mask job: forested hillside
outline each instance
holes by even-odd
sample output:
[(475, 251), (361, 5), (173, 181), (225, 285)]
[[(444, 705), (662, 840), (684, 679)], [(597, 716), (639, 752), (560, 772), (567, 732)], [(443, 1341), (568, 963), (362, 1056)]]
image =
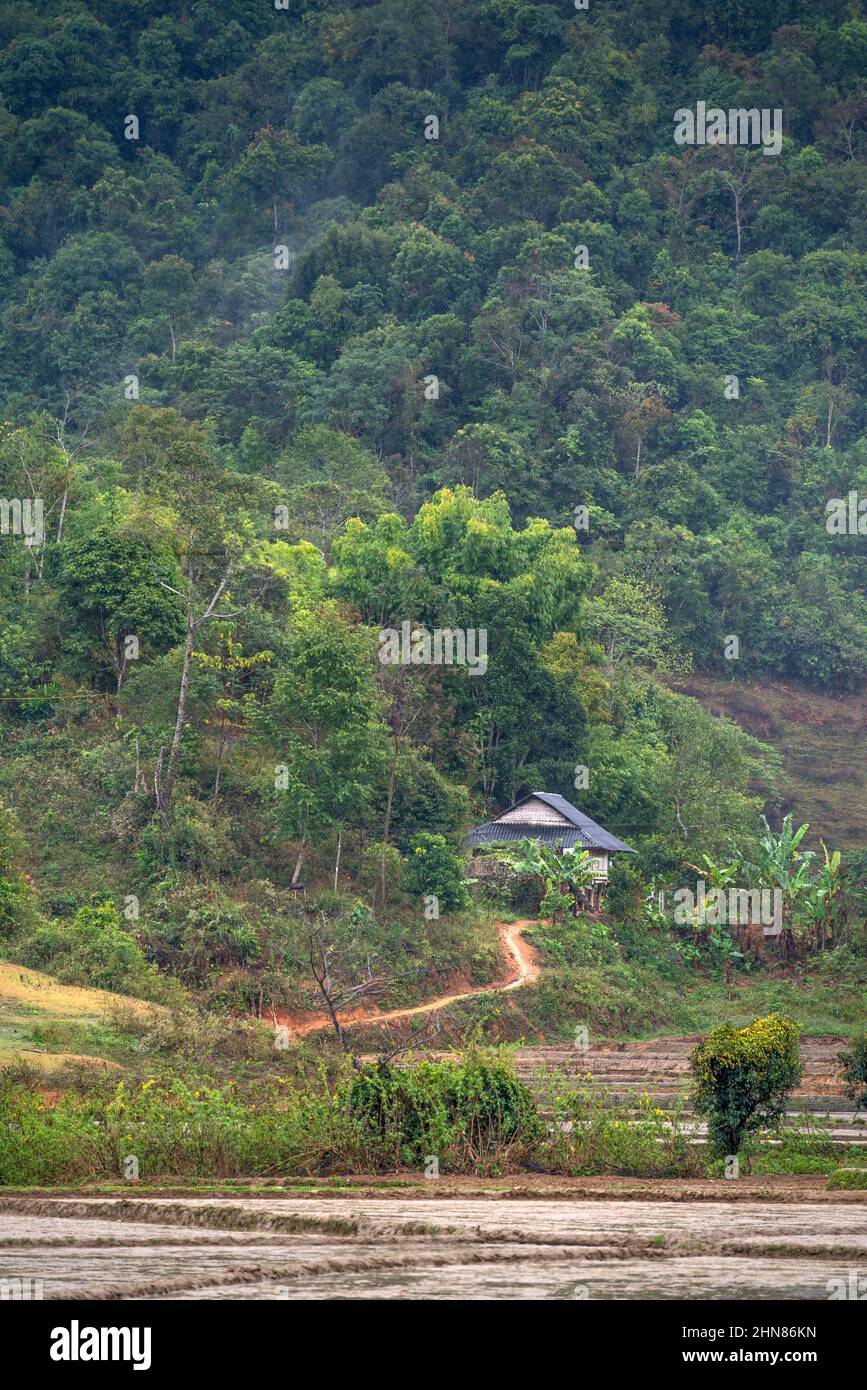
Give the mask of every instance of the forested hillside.
[[(171, 1001), (186, 989), (213, 1009), (252, 1013), (305, 1002), (310, 921), (332, 934), (342, 979), (380, 978), (382, 999), (416, 1002), (441, 978), (488, 984), (502, 973), (494, 918), (518, 904), (480, 891), (460, 847), (466, 830), (532, 789), (562, 794), (639, 852), (613, 869), (608, 923), (555, 927), (539, 945), (550, 970), (522, 1022), (553, 1033), (578, 1012), (614, 1029), (689, 1022), (677, 998), (687, 971), (747, 966), (729, 937), (671, 935), (647, 897), (684, 880), (684, 864), (768, 863), (767, 827), (805, 808), (779, 799), (776, 751), (681, 692), (681, 677), (782, 681), (845, 697), (867, 680), (865, 552), (856, 497), (867, 494), (867, 22), (861, 3), (591, 0), (589, 8), (508, 0), (236, 0), (53, 0), (0, 5), (0, 490), (4, 503), (0, 541), (0, 953), (71, 981)], [(812, 826), (817, 875), (796, 945), (837, 946), (823, 976), (830, 996), (864, 984), (863, 846), (834, 865), (835, 827)], [(782, 146), (676, 143), (675, 112), (697, 104), (781, 111)], [(478, 667), (377, 660), (381, 631), (409, 624), (486, 635)], [(828, 503), (854, 495), (855, 526), (829, 525)]]

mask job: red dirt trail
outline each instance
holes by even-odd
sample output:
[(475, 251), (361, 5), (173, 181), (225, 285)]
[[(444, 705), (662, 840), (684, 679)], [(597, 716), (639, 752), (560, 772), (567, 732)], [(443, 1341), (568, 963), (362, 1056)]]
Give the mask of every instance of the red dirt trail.
[[(540, 973), (534, 950), (522, 937), (524, 929), (538, 924), (532, 919), (522, 919), (511, 923), (500, 923), (499, 928), (499, 939), (509, 972), (505, 979), (484, 986), (468, 988), (434, 998), (418, 1005), (384, 1011), (374, 1008), (361, 1008), (339, 1015), (343, 1027), (373, 1026), (393, 1022), (438, 1010), (458, 1001), (500, 991), (517, 989), (536, 979)], [(294, 1037), (301, 1037), (331, 1027), (330, 1019), (319, 1016), (301, 1021), (295, 1016), (277, 1013), (277, 1022), (286, 1026)]]

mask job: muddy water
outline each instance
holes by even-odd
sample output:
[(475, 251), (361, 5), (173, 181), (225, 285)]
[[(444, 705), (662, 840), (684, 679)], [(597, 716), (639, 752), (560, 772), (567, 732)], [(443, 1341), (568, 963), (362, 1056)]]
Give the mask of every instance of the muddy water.
[[(852, 1270), (867, 1278), (867, 1204), (804, 1201), (775, 1205), (762, 1202), (544, 1199), (507, 1199), (497, 1194), (411, 1198), (406, 1196), (356, 1197), (347, 1192), (339, 1196), (281, 1197), (5, 1199), (0, 1212), (0, 1278), (42, 1279), (46, 1298), (311, 1300), (386, 1299), (431, 1300), (827, 1299), (835, 1279), (847, 1281)], [(295, 1233), (275, 1232), (272, 1225), (302, 1219), (320, 1227)]]
[[(476, 1197), (461, 1198), (343, 1197), (223, 1198), (220, 1207), (230, 1207), (253, 1220), (267, 1215), (316, 1217), (325, 1220), (339, 1217), (358, 1222), (360, 1233), (390, 1233), (421, 1224), (439, 1234), (523, 1232), (535, 1238), (614, 1239), (621, 1243), (632, 1237), (677, 1239), (685, 1242), (734, 1241), (746, 1238), (765, 1242), (820, 1246), (839, 1243), (862, 1250), (867, 1260), (867, 1204), (795, 1203), (780, 1205), (729, 1202), (530, 1200)], [(214, 1198), (185, 1198), (178, 1204), (191, 1208), (213, 1206)], [(142, 1198), (143, 1203), (159, 1205), (160, 1199)]]
[(327, 1273), (303, 1286), (291, 1283), (268, 1282), (240, 1288), (212, 1288), (174, 1297), (187, 1298), (262, 1300), (489, 1300), (567, 1300), (571, 1301), (616, 1300), (827, 1300), (830, 1280), (848, 1278), (848, 1267), (828, 1261), (777, 1261), (771, 1273), (745, 1259), (720, 1261), (701, 1257), (665, 1263), (637, 1260), (591, 1265), (582, 1262), (548, 1265), (541, 1257), (506, 1266), (450, 1264), (446, 1278), (441, 1268), (427, 1269), (422, 1259), (416, 1268), (392, 1272)]

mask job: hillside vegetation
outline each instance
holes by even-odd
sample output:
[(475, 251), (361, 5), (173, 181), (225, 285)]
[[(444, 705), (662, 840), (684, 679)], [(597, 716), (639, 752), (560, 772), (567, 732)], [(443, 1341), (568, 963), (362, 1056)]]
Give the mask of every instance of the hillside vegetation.
[[(867, 616), (857, 493), (867, 490), (867, 21), (858, 2), (775, 0), (761, 7), (607, 0), (586, 10), (512, 0), (303, 0), (189, 4), (176, 0), (0, 4), (0, 955), (69, 986), (123, 993), (178, 1015), (174, 1058), (203, 1058), (222, 1027), (221, 1056), (261, 1058), (267, 1024), (334, 1003), (396, 1009), (503, 979), (498, 923), (532, 913), (543, 974), (507, 1000), (481, 996), (457, 1010), (450, 1035), (568, 1037), (579, 1023), (614, 1035), (684, 1030), (781, 999), (813, 1030), (851, 1032), (863, 1015), (867, 962), (863, 720)], [(479, 883), (462, 847), (466, 830), (533, 789), (562, 794), (638, 851), (615, 859), (604, 913), (585, 914), (575, 875), (516, 872), (505, 886)], [(672, 894), (697, 883), (781, 893), (781, 933), (769, 941), (704, 916), (672, 917)], [(676, 143), (675, 111), (697, 104), (782, 112), (781, 146)], [(172, 1057), (172, 1046), (131, 1029), (88, 1038), (107, 1058)], [(460, 634), (468, 660), (442, 663), (398, 644), (441, 628)], [(855, 531), (827, 522), (854, 493)], [(69, 1029), (51, 1035), (59, 1051), (84, 1052)]]

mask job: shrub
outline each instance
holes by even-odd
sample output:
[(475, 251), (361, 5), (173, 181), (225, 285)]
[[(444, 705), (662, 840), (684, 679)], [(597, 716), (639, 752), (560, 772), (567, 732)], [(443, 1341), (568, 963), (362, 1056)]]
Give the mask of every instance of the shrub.
[(850, 1190), (867, 1191), (867, 1168), (840, 1168), (831, 1173), (828, 1179), (827, 1186), (828, 1190)]
[(705, 1167), (700, 1150), (693, 1143), (686, 1122), (686, 1095), (679, 1097), (671, 1108), (662, 1109), (647, 1095), (635, 1099), (634, 1106), (611, 1106), (603, 1092), (593, 1090), (591, 1074), (576, 1082), (562, 1073), (552, 1072), (539, 1079), (545, 1092), (545, 1108), (553, 1114), (552, 1130), (540, 1147), (539, 1158), (545, 1169), (577, 1176), (605, 1173), (623, 1176), (650, 1177), (688, 1177), (702, 1175)]
[(142, 831), (137, 859), (144, 872), (161, 876), (167, 868), (217, 875), (236, 868), (237, 858), (226, 829), (212, 807), (188, 797), (173, 804), (169, 826), (165, 825), (162, 818), (155, 818)]
[(464, 881), (463, 865), (460, 857), (444, 836), (425, 832), (415, 836), (412, 841), (404, 872), (404, 889), (412, 895), (437, 896), (440, 910), (449, 911), (460, 910), (467, 906), (469, 900)]
[(178, 992), (174, 982), (164, 981), (156, 969), (148, 964), (136, 940), (122, 925), (116, 908), (110, 903), (79, 909), (71, 923), (52, 922), (40, 927), (22, 943), (22, 951), (27, 963), (55, 974), (62, 983), (83, 985), (155, 999), (162, 999)]
[(470, 1053), (464, 1062), (424, 1061), (406, 1069), (379, 1062), (355, 1075), (341, 1096), (358, 1149), (355, 1156), (366, 1168), (387, 1169), (405, 1166), (422, 1169), (431, 1155), (437, 1157), (442, 1168), (454, 1171), (501, 1170), (504, 1165), (522, 1156), (543, 1131), (532, 1094), (503, 1060)]
[(851, 1048), (840, 1052), (838, 1056), (846, 1089), (846, 1093), (855, 1105), (856, 1109), (867, 1109), (867, 1033), (862, 1033), (852, 1041)]
[(533, 945), (542, 951), (546, 959), (556, 966), (580, 967), (621, 961), (616, 945), (612, 942), (609, 929), (605, 924), (582, 918), (570, 918), (557, 922), (544, 922), (534, 928), (532, 937)]
[(231, 1084), (222, 1087), (180, 1079), (149, 1079), (138, 1085), (121, 1084), (82, 1096), (68, 1091), (55, 1105), (47, 1102), (37, 1086), (0, 1075), (0, 1184), (44, 1184), (123, 1175), (126, 1158), (135, 1156), (141, 1176), (215, 1176), (409, 1168), (422, 1169), (429, 1155), (436, 1155), (445, 1170), (496, 1172), (524, 1161), (544, 1134), (532, 1096), (506, 1063), (495, 1056), (471, 1054), (465, 1062), (425, 1062), (403, 1069), (380, 1063), (333, 1087), (323, 1075), (320, 1085), (292, 1086), (284, 1076), (261, 1080), (254, 1097), (242, 1098)]
[(136, 1157), (141, 1177), (168, 1175), (229, 1177), (245, 1173), (314, 1172), (328, 1146), (334, 1105), (325, 1093), (316, 1096), (279, 1087), (280, 1096), (263, 1091), (255, 1104), (245, 1104), (229, 1087), (195, 1086), (178, 1079), (163, 1084), (154, 1078), (132, 1088), (121, 1082), (110, 1096), (82, 1098), (70, 1093), (50, 1107), (37, 1090), (0, 1077), (0, 1102), (6, 1122), (0, 1127), (0, 1184), (32, 1185), (124, 1175), (127, 1157)]
[(799, 1025), (775, 1013), (738, 1031), (726, 1024), (715, 1028), (694, 1050), (691, 1058), (696, 1084), (695, 1107), (697, 1113), (708, 1115), (708, 1142), (717, 1155), (737, 1155), (746, 1135), (760, 1128), (772, 1128), (782, 1119), (788, 1094), (799, 1083), (801, 1072), (798, 1043)]

